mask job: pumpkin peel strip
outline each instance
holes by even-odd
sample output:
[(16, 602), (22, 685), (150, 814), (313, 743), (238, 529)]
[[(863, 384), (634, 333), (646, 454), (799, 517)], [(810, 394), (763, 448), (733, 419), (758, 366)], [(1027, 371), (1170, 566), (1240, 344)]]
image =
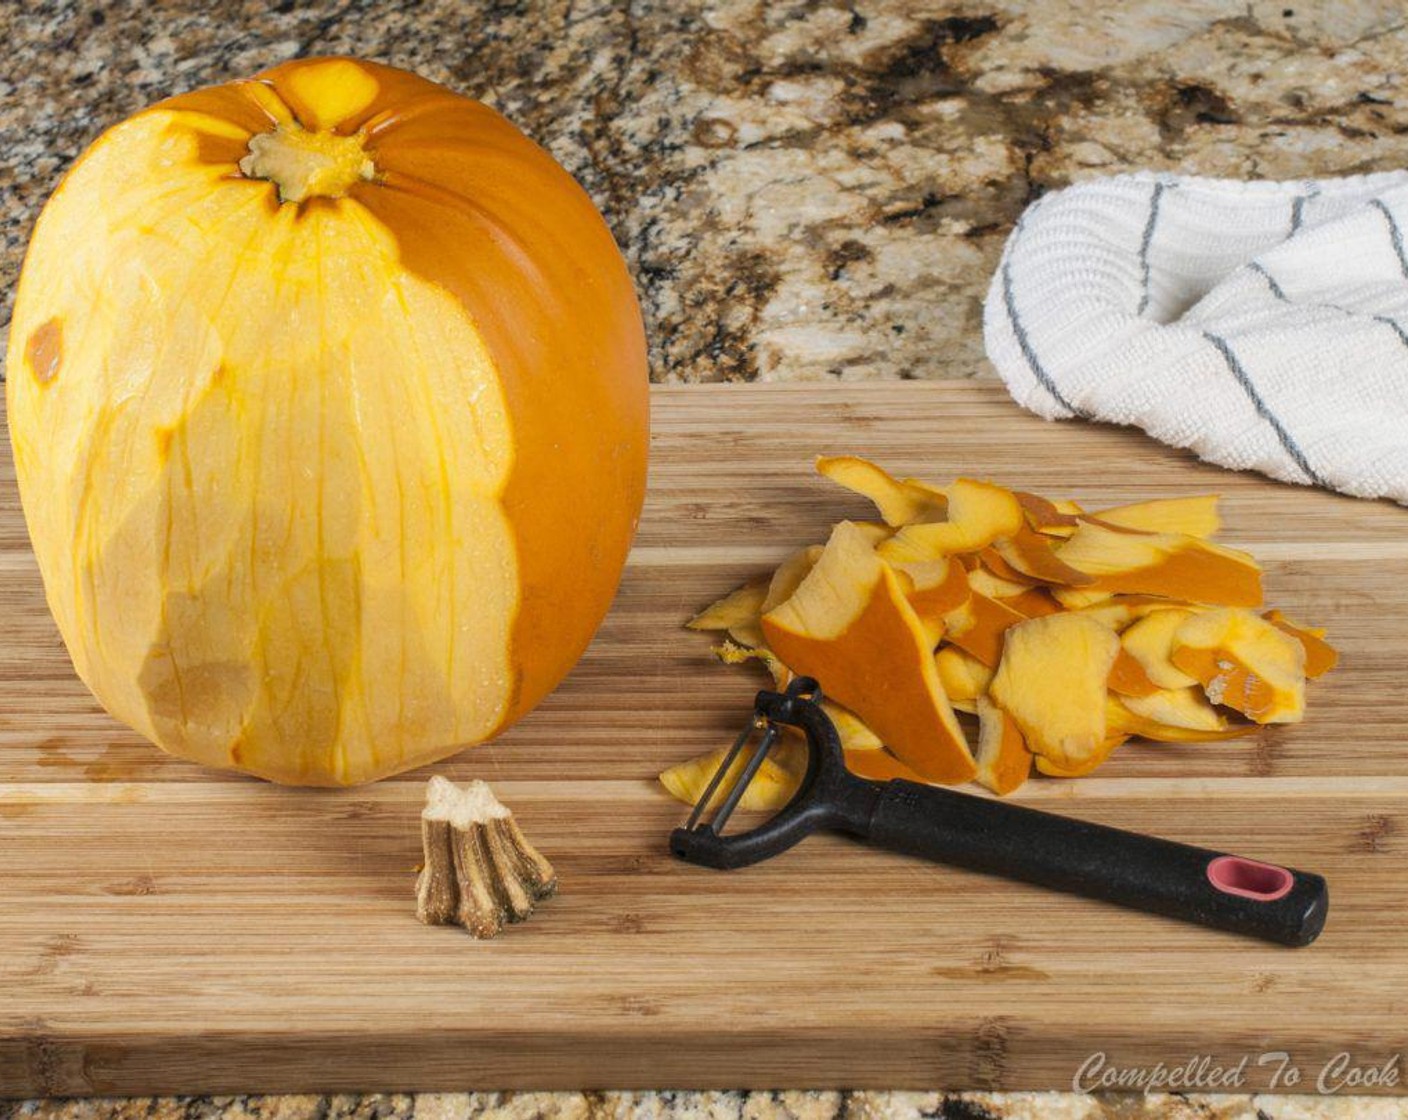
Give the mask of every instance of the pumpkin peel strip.
[[(766, 645), (759, 651), (779, 687), (798, 672), (819, 679), (853, 770), (880, 781), (903, 775), (895, 767), (908, 764), (921, 780), (947, 782), (973, 777), (1001, 796), (1015, 791), (1032, 771), (1051, 778), (1083, 777), (1102, 765), (1132, 736), (1172, 743), (1219, 742), (1255, 733), (1258, 723), (1300, 719), (1304, 678), (1329, 669), (1337, 656), (1318, 630), (1288, 621), (1276, 610), (1259, 617), (1249, 609), (1261, 603), (1261, 570), (1249, 554), (1210, 541), (1219, 523), (1216, 497), (1158, 499), (1087, 513), (1078, 505), (962, 478), (946, 489), (896, 478), (862, 459), (819, 460), (818, 471), (875, 501), (890, 528), (838, 523), (828, 544), (795, 553), (773, 574), (761, 624)], [(926, 694), (943, 696), (943, 708), (978, 716), (977, 752), (969, 752), (961, 731), (935, 733), (934, 702)], [(927, 726), (936, 742), (949, 733), (963, 747), (925, 756), (913, 731)], [(946, 514), (921, 499), (924, 493), (945, 495)], [(926, 640), (932, 657), (912, 657), (916, 636)]]

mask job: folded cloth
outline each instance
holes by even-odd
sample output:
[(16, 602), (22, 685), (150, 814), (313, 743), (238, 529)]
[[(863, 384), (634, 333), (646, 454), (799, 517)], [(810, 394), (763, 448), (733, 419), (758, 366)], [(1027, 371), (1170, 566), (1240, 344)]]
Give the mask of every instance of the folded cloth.
[(985, 306), (986, 351), (1017, 402), (1048, 419), (1081, 417), (1140, 427), (1156, 438), (1232, 469), (1255, 469), (1277, 479), (1408, 504), (1408, 170), (1332, 180), (1293, 182), (1242, 182), (1142, 173), (1086, 182), (1045, 196), (1026, 210), (1006, 245)]

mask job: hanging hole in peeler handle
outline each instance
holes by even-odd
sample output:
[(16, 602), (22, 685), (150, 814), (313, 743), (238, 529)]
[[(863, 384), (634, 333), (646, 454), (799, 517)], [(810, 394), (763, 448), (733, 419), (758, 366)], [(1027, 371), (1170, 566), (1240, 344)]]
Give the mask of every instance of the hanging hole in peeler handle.
[(1263, 902), (1272, 902), (1282, 898), (1290, 892), (1294, 884), (1294, 875), (1285, 868), (1231, 855), (1218, 857), (1209, 862), (1207, 869), (1208, 880), (1216, 889), (1224, 893)]

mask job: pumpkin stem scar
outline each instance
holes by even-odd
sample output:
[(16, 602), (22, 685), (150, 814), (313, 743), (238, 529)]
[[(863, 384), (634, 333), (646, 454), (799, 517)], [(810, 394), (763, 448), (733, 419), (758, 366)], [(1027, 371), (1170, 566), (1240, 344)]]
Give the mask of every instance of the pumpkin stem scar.
[(40, 385), (48, 385), (56, 378), (63, 356), (61, 320), (55, 317), (49, 319), (31, 333), (27, 341), (25, 352), (26, 361), (33, 376)]
[(375, 162), (365, 153), (360, 136), (343, 136), (327, 131), (310, 131), (296, 124), (281, 124), (272, 131), (254, 134), (249, 141), (247, 154), (238, 162), (239, 169), (246, 177), (269, 180), (278, 187), (281, 203), (299, 203), (311, 197), (343, 197), (356, 182), (373, 180), (376, 171)]

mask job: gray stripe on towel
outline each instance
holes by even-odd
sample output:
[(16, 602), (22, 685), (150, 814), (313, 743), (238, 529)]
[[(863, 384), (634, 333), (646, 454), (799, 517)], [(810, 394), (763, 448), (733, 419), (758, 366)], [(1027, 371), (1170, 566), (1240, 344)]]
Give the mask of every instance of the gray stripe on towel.
[[(1257, 261), (1251, 261), (1247, 267), (1264, 278), (1271, 292), (1276, 299), (1283, 302), (1290, 302), (1279, 283), (1264, 265)], [(1393, 319), (1384, 315), (1370, 315), (1370, 319), (1391, 329), (1404, 347), (1408, 349), (1408, 332)], [(1361, 313), (1334, 303), (1321, 302), (1307, 306), (1322, 307), (1331, 310), (1350, 318), (1358, 318)]]
[(1208, 332), (1203, 332), (1203, 337), (1218, 350), (1226, 365), (1253, 404), (1257, 412), (1273, 429), (1283, 447), (1307, 478), (1315, 484), (1323, 487), (1327, 485), (1325, 481), (1311, 466), (1301, 448), (1279, 419), (1269, 408), (1225, 339)]
[(1306, 193), (1295, 197), (1292, 202), (1290, 229), (1290, 234), (1296, 233), (1301, 227), (1303, 223), (1305, 205), (1320, 194), (1319, 185), (1312, 183), (1307, 183)]
[(1260, 262), (1254, 260), (1247, 265), (1251, 270), (1263, 277), (1274, 297), (1281, 302), (1289, 302), (1288, 298), (1278, 282)]
[(1396, 220), (1388, 208), (1380, 198), (1370, 199), (1370, 205), (1379, 210), (1387, 223), (1393, 248), (1397, 256), (1400, 268), (1404, 276), (1408, 279), (1408, 256), (1405, 256), (1405, 250), (1402, 233)]
[(1401, 343), (1408, 349), (1408, 332), (1393, 319), (1383, 315), (1373, 315), (1372, 319), (1391, 328), (1395, 333)]
[(1149, 214), (1142, 235), (1138, 254), (1142, 277), (1141, 282), (1142, 292), (1136, 314), (1142, 316), (1145, 312), (1150, 301), (1150, 272), (1149, 253), (1158, 217), (1161, 199), (1166, 187), (1165, 182), (1159, 181), (1154, 183), (1151, 197)]
[[(1081, 412), (1073, 406), (1056, 385), (1037, 357), (1017, 310), (1013, 292), (1009, 252), (1003, 259), (1001, 268), (1003, 293), (1005, 309), (1019, 346), (1035, 378), (1055, 401), (1073, 415), (1082, 416)], [(1020, 234), (1021, 226), (1020, 221), (1014, 237)]]

